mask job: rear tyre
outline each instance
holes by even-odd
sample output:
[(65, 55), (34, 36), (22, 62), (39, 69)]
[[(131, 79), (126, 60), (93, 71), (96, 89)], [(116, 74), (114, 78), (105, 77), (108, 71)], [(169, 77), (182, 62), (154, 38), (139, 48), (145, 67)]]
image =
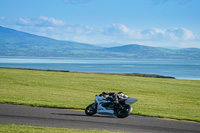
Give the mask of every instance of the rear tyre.
[(124, 106), (123, 104), (123, 108), (119, 108), (115, 109), (115, 115), (119, 118), (123, 118), (128, 117), (131, 113), (133, 109), (132, 108), (130, 105), (125, 104)]
[(95, 103), (91, 104), (85, 109), (85, 114), (90, 116), (96, 114), (97, 112), (97, 107)]

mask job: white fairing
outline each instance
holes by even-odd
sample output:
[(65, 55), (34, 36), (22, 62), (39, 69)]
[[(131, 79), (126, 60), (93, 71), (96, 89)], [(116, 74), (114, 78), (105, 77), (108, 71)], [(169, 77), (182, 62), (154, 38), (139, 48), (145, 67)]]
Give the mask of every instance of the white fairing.
[(125, 102), (125, 103), (130, 105), (138, 101), (137, 99), (133, 98), (128, 98)]
[(106, 103), (110, 101), (105, 100), (107, 99), (101, 96), (97, 95), (95, 98), (95, 102), (99, 103), (98, 104), (97, 113), (102, 114), (114, 114), (114, 110), (111, 110), (107, 109), (101, 105), (103, 104), (101, 103)]
[(101, 101), (105, 100), (105, 98), (101, 96), (97, 95), (96, 94), (95, 101), (96, 102), (103, 102)]
[[(95, 98), (95, 101), (98, 105), (97, 109), (97, 113), (102, 114), (114, 114), (114, 110), (110, 108), (111, 109), (103, 107), (102, 105), (103, 103), (107, 103), (111, 101), (107, 101), (105, 97), (97, 95)], [(137, 99), (133, 98), (123, 98), (128, 100), (125, 101), (125, 103), (130, 105), (138, 101)]]
[(98, 103), (98, 106), (97, 113), (102, 114), (114, 114), (114, 110), (111, 109), (109, 110), (104, 107), (102, 107), (102, 103)]

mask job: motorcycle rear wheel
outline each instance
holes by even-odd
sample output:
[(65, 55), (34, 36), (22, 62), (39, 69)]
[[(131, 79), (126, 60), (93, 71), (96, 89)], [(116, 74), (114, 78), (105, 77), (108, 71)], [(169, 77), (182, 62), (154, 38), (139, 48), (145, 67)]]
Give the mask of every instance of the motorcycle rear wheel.
[(124, 106), (123, 104), (123, 109), (119, 108), (115, 109), (115, 113), (114, 114), (119, 118), (123, 118), (128, 117), (131, 113), (133, 109), (132, 108), (130, 105), (125, 104)]
[(90, 116), (96, 114), (97, 112), (97, 107), (95, 103), (91, 104), (85, 109), (85, 114)]

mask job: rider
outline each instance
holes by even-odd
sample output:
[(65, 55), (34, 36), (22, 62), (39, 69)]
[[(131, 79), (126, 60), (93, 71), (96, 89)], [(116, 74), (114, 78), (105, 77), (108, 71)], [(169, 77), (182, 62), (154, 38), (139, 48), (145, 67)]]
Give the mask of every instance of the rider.
[(106, 92), (101, 92), (103, 93), (99, 95), (105, 97), (107, 96), (105, 95), (110, 95), (106, 98), (109, 102), (110, 101), (111, 104), (115, 103), (119, 103), (119, 99), (125, 98), (129, 97), (126, 95), (125, 96), (123, 92), (114, 93), (113, 91), (112, 93)]

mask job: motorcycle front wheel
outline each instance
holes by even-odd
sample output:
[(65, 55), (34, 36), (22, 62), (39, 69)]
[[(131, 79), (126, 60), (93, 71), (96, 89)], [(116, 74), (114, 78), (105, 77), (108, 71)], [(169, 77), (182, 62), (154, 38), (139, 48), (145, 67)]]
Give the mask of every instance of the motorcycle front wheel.
[(123, 108), (119, 108), (115, 109), (115, 113), (114, 114), (119, 118), (123, 118), (127, 117), (131, 114), (132, 110), (132, 107), (129, 105), (125, 104), (124, 106), (123, 104)]
[(91, 115), (89, 116), (96, 114), (97, 112), (97, 107), (95, 103), (94, 103), (92, 104), (91, 104), (88, 106), (87, 107), (85, 110), (85, 114), (87, 115)]

